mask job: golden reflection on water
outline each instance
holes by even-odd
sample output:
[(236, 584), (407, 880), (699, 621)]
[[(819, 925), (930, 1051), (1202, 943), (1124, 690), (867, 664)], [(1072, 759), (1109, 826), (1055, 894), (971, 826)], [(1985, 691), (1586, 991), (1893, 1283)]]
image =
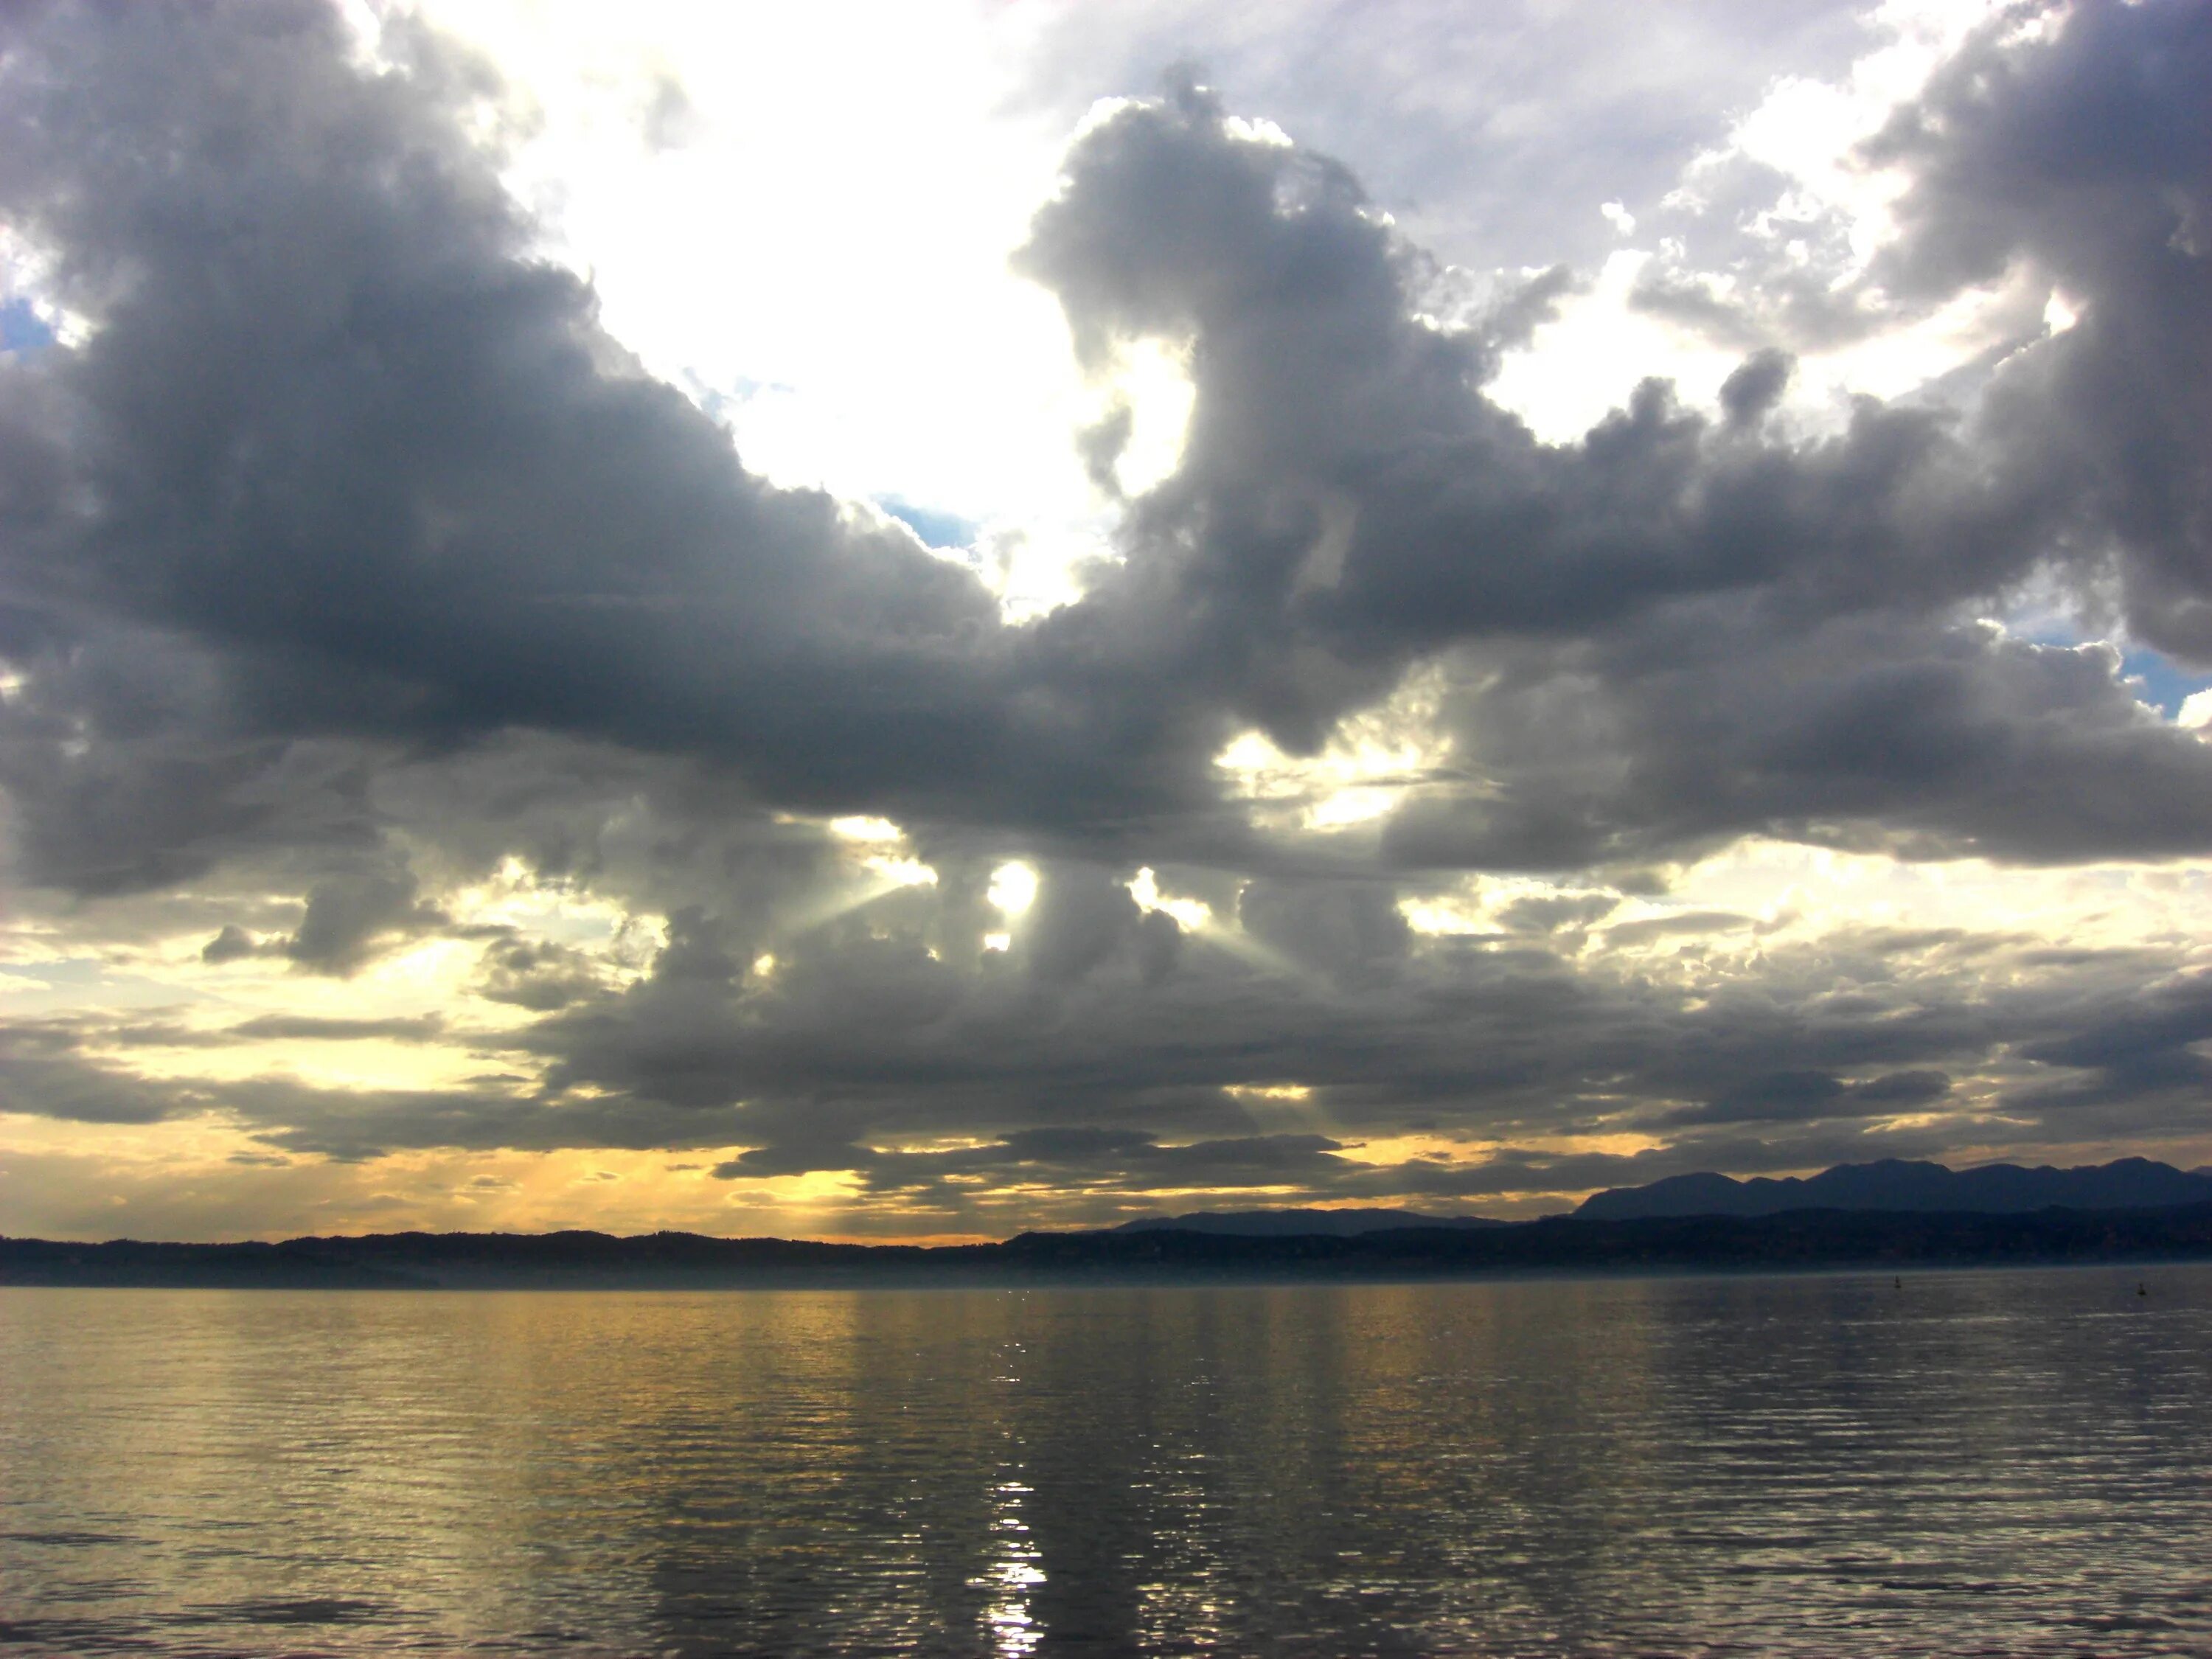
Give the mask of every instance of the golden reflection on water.
[(1026, 1655), (1036, 1646), (1042, 1635), (1030, 1614), (1030, 1595), (1033, 1588), (1046, 1582), (1037, 1552), (1021, 1518), (1022, 1499), (1034, 1490), (1014, 1480), (1006, 1480), (993, 1488), (995, 1501), (990, 1525), (996, 1556), (988, 1574), (975, 1583), (991, 1593), (982, 1619), (992, 1637), (992, 1651), (1004, 1656)]
[(1553, 1281), (1425, 1286), (709, 1293), (349, 1293), (0, 1291), (0, 1652), (444, 1652), (477, 1642), (528, 1654), (1253, 1652), (1294, 1643), (1316, 1654), (1684, 1649), (1717, 1643), (1761, 1652), (1930, 1651), (1978, 1643), (2014, 1653), (2212, 1649), (2212, 1591), (2171, 1567), (2212, 1548), (2212, 1269), (2162, 1268), (2154, 1298), (2134, 1297), (2136, 1273), (2068, 1273), (1722, 1279)]

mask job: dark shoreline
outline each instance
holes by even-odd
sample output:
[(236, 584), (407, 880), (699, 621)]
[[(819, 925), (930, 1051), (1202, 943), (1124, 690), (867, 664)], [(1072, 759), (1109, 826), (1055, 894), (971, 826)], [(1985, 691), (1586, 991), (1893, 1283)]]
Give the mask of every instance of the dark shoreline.
[(1348, 1236), (1246, 1237), (1171, 1230), (1024, 1234), (998, 1243), (951, 1246), (862, 1245), (665, 1233), (623, 1237), (577, 1231), (540, 1235), (414, 1233), (294, 1239), (277, 1243), (186, 1244), (118, 1240), (93, 1244), (0, 1237), (0, 1285), (216, 1288), (674, 1288), (1406, 1280), (1541, 1273), (2042, 1266), (2212, 1259), (2212, 1203), (2172, 1208), (1990, 1213), (1806, 1210), (1759, 1217), (1714, 1216), (1613, 1220), (1560, 1217), (1474, 1230), (1413, 1227)]

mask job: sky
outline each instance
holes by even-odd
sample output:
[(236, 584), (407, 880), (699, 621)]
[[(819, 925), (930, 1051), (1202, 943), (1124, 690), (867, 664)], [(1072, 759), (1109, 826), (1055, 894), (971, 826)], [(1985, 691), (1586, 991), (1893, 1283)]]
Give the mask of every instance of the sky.
[(2212, 1163), (2212, 13), (2201, 3), (1328, 0), (900, 0), (897, 4), (28, 3), (0, 28), (0, 1231), (212, 1240), (431, 1227), (963, 1239), (1193, 1209), (1353, 1203), (1521, 1217), (1685, 1170), (1787, 1174), (1876, 1158)]

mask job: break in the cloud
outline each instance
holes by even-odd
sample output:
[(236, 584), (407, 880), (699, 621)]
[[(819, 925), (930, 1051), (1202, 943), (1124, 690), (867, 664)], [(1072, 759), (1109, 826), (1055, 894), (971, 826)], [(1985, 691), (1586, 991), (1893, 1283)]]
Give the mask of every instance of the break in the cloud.
[[(14, 899), (0, 993), (1, 1189), (11, 1231), (235, 1233), (417, 1221), (951, 1235), (1225, 1200), (1532, 1205), (1688, 1168), (1790, 1171), (1865, 1156), (2206, 1155), (2212, 989), (2198, 942), (2212, 817), (2201, 672), (2212, 669), (2212, 26), (2183, 0), (1978, 10), (1794, 9), (1736, 40), (1710, 7), (1654, 10), (1681, 49), (1661, 74), (1584, 12), (1474, 21), (1404, 6), (1259, 26), (1235, 7), (945, 15), (975, 106), (921, 134), (833, 112), (887, 157), (1049, 140), (1055, 160), (1011, 224), (941, 176), (947, 247), (854, 238), (862, 166), (759, 137), (671, 40), (592, 79), (522, 49), (483, 8), (362, 16), (295, 4), (19, 7), (0, 35), (0, 193), (9, 326), (0, 364), (0, 757)], [(785, 276), (789, 301), (733, 330), (700, 269), (674, 270), (653, 322), (651, 262), (611, 241), (607, 289), (587, 276), (608, 181), (690, 167), (660, 234)], [(865, 432), (802, 486), (825, 409), (970, 351), (907, 453)], [(934, 496), (922, 474), (956, 415), (982, 435), (1058, 422), (1060, 472), (967, 457)], [(1057, 306), (1055, 370), (1006, 350), (1027, 313), (939, 295), (933, 261)], [(768, 396), (745, 357), (781, 318), (812, 380)], [(808, 308), (805, 276), (873, 309)]]

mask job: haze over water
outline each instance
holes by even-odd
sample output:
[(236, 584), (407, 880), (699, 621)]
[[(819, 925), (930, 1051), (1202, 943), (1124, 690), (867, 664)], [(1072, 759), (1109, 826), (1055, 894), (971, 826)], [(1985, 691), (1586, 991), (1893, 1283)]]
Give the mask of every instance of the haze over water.
[(1337, 1287), (629, 1294), (0, 1291), (0, 1652), (611, 1654), (1729, 1652), (2161, 1653), (2212, 1646), (2212, 1267), (1865, 1276), (1708, 1278)]

